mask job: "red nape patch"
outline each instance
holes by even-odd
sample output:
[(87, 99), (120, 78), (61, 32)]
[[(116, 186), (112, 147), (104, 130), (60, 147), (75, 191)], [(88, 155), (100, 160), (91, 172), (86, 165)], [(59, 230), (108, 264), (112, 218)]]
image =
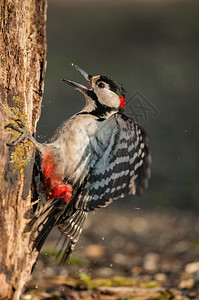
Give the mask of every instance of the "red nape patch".
[(44, 176), (44, 186), (46, 193), (46, 200), (57, 199), (55, 198), (61, 197), (67, 203), (69, 203), (71, 199), (72, 193), (72, 186), (68, 184), (64, 184), (62, 181), (62, 175), (57, 173), (55, 161), (53, 156), (50, 151), (50, 149), (48, 149), (48, 150), (42, 159), (41, 169)]
[(120, 99), (120, 103), (121, 109), (124, 109), (125, 107), (125, 98), (123, 97), (118, 98)]

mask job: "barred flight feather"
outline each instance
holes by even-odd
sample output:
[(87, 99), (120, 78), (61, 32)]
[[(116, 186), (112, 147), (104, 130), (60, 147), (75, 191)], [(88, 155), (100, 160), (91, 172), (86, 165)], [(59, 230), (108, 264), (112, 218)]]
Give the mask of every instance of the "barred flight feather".
[(147, 138), (146, 134), (142, 128), (132, 120), (124, 115), (118, 114), (111, 117), (115, 124), (113, 134), (110, 138), (110, 143), (104, 150), (104, 154), (99, 159), (89, 174), (85, 185), (80, 193), (76, 204), (76, 208), (86, 211), (90, 211), (99, 207), (106, 206), (114, 200), (129, 194), (141, 194), (147, 187), (150, 176), (150, 166), (151, 162), (147, 142)]

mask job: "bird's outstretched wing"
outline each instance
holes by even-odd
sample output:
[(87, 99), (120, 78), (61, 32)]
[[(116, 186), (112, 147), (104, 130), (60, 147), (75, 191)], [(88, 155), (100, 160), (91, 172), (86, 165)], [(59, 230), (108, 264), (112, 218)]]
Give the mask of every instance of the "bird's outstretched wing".
[[(79, 195), (76, 204), (76, 208), (85, 211), (91, 211), (97, 208), (106, 206), (114, 200), (129, 194), (142, 194), (143, 190), (147, 188), (150, 175), (151, 158), (148, 147), (148, 139), (146, 134), (142, 128), (130, 118), (122, 114), (117, 113), (110, 118), (110, 122), (111, 128), (114, 128), (109, 137), (109, 142), (103, 150), (103, 153), (88, 176), (86, 182)], [(107, 126), (104, 126), (99, 133), (103, 138), (107, 131)]]

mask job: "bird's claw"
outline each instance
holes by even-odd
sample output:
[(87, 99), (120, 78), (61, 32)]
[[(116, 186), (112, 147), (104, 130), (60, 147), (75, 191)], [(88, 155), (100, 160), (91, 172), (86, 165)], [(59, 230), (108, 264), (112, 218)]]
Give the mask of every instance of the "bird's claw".
[(15, 121), (19, 126), (20, 128), (25, 129), (25, 123), (20, 119), (16, 119)]
[(22, 134), (14, 141), (10, 143), (6, 143), (7, 146), (15, 146), (19, 143), (22, 142), (26, 142), (28, 139), (30, 134), (28, 132), (25, 127), (25, 125), (23, 121), (19, 119), (17, 119), (14, 121), (18, 124), (10, 123), (5, 126), (5, 129), (10, 128)]
[(14, 130), (21, 132), (21, 129), (25, 129), (25, 124), (22, 120), (18, 119), (17, 119), (14, 121), (18, 124), (17, 125), (13, 123), (10, 123), (5, 126), (5, 130), (7, 128), (15, 129)]

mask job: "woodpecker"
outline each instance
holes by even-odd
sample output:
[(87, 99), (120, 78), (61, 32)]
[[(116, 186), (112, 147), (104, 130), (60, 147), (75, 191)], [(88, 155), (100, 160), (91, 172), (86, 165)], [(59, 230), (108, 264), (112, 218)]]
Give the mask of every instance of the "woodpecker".
[[(88, 82), (89, 88), (74, 81), (62, 79), (85, 97), (86, 103), (83, 109), (61, 125), (54, 134), (50, 142), (46, 144), (37, 142), (26, 130), (22, 122), (18, 120), (13, 124), (6, 126), (20, 132), (21, 136), (15, 141), (7, 145), (14, 145), (28, 139), (36, 146), (41, 165), (35, 164), (34, 173), (34, 188), (45, 195), (46, 203), (37, 207), (32, 223), (34, 227), (34, 243), (36, 248), (40, 250), (46, 238), (53, 227), (57, 225), (60, 232), (65, 235), (65, 247), (63, 259), (67, 259), (73, 250), (82, 230), (83, 224), (89, 212), (95, 209), (109, 205), (112, 201), (130, 194), (132, 195), (141, 194), (147, 188), (150, 175), (151, 157), (148, 146), (148, 138), (143, 128), (123, 113), (125, 106), (125, 91), (121, 85), (114, 80), (104, 75), (92, 76), (76, 65), (71, 64)], [(35, 183), (39, 176), (40, 186), (38, 190)]]

